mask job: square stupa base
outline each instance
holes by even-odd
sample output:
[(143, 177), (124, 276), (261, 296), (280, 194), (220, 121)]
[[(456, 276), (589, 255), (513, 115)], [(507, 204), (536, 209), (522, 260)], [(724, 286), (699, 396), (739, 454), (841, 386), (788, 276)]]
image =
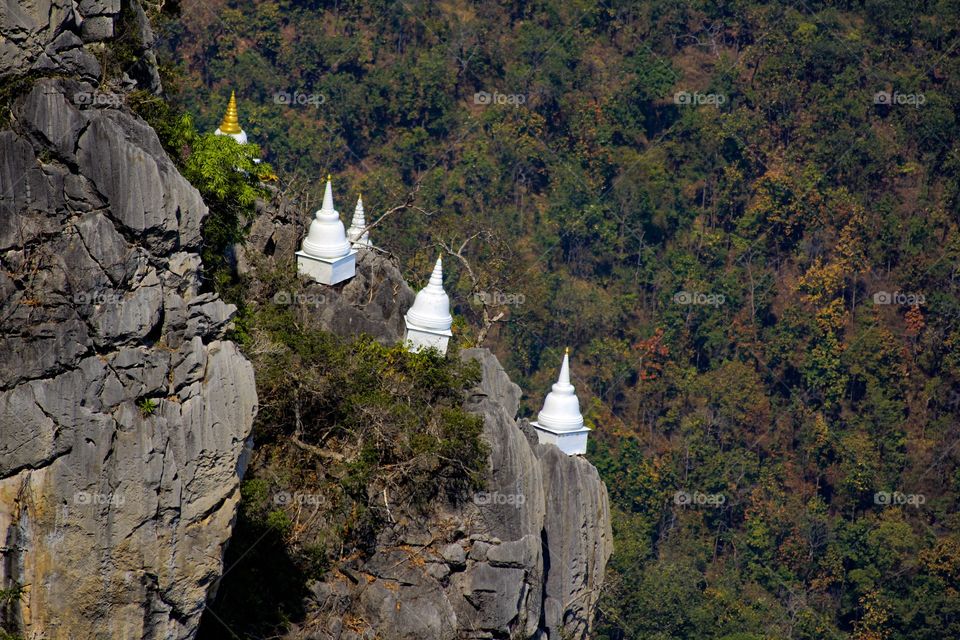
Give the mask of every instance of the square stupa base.
[(407, 342), (411, 351), (418, 352), (424, 349), (433, 347), (439, 350), (441, 354), (446, 354), (449, 340), (452, 335), (452, 331), (441, 331), (431, 330), (415, 326), (408, 323), (404, 341)]
[(537, 422), (531, 422), (531, 426), (535, 428), (540, 444), (552, 444), (560, 448), (562, 452), (568, 455), (585, 455), (587, 448), (587, 440), (590, 429), (585, 427), (574, 431), (558, 431), (542, 426)]
[(329, 285), (333, 285), (346, 280), (355, 276), (356, 270), (356, 250), (351, 250), (348, 254), (340, 258), (332, 259), (318, 258), (307, 254), (302, 251), (296, 251), (298, 269), (299, 273), (308, 276), (318, 283)]

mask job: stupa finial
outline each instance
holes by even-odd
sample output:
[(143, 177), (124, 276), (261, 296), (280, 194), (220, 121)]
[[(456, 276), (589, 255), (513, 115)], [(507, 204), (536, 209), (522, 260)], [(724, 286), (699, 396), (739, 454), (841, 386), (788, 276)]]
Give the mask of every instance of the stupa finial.
[(442, 289), (442, 254), (437, 256), (438, 257), (431, 275), (428, 286), (439, 287)]
[(240, 134), (242, 130), (239, 123), (238, 112), (235, 93), (232, 89), (226, 112), (219, 127), (220, 131), (225, 134)]
[(333, 202), (331, 177), (328, 173), (321, 210), (316, 213), (320, 215), (322, 211), (325, 214), (335, 213), (335, 210)]
[(569, 364), (569, 348), (566, 348), (557, 385), (553, 385), (555, 390), (559, 387), (563, 387), (565, 389), (567, 387), (572, 387), (570, 383)]

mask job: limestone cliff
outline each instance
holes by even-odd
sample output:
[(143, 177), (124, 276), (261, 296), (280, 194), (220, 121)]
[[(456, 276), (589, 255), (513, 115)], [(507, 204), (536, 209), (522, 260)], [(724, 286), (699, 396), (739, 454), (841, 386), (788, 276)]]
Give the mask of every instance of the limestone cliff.
[[(18, 630), (24, 638), (192, 638), (211, 587), (221, 571), (223, 548), (230, 536), (246, 446), (257, 404), (252, 367), (224, 334), (234, 310), (213, 295), (199, 293), (200, 225), (207, 210), (197, 191), (177, 172), (152, 129), (123, 108), (123, 94), (98, 85), (101, 70), (89, 44), (111, 35), (120, 12), (120, 2), (52, 2), (0, 3), (0, 75), (26, 72), (57, 77), (36, 79), (11, 105), (9, 124), (0, 134), (0, 531), (3, 536), (0, 588), (24, 587), (23, 597), (2, 612), (4, 627)], [(143, 89), (158, 87), (148, 52), (143, 53)], [(129, 7), (143, 37), (149, 37), (149, 26), (136, 4)]]

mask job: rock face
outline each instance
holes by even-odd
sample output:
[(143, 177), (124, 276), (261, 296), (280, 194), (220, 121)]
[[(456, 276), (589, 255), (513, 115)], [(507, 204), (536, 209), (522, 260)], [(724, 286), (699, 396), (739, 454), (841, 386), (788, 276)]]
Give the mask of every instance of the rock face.
[[(24, 638), (192, 638), (211, 587), (222, 571), (222, 553), (231, 531), (256, 401), (252, 366), (223, 335), (235, 310), (211, 294), (199, 294), (200, 223), (207, 211), (197, 191), (177, 172), (151, 128), (123, 110), (74, 99), (77, 94), (94, 94), (93, 85), (71, 80), (40, 79), (13, 106), (12, 128), (0, 132), (0, 531), (4, 537), (0, 587), (24, 586), (24, 596), (2, 624), (19, 629)], [(10, 29), (9, 11), (59, 16), (59, 7), (7, 2), (3, 28)], [(37, 53), (26, 46), (49, 31), (22, 29), (20, 57)], [(79, 11), (114, 12), (113, 3), (80, 2)], [(68, 30), (55, 37), (79, 45)], [(10, 59), (10, 42), (2, 39), (3, 55)]]
[[(95, 54), (83, 45), (90, 44), (97, 46), (121, 32), (137, 45), (140, 60), (125, 73), (122, 82), (157, 93), (161, 89), (156, 57), (153, 50), (154, 36), (148, 19), (139, 3), (119, 0), (3, 0), (0, 4), (0, 80), (30, 72), (45, 75), (65, 75), (98, 84), (102, 70)], [(78, 102), (89, 104), (121, 99), (119, 95), (92, 91), (76, 98)]]
[(508, 378), (494, 356), (487, 349), (467, 349), (460, 355), (481, 362), (483, 381), (467, 400), (467, 408), (484, 417), (485, 436), (491, 448), (487, 487), (465, 505), (449, 505), (428, 521), (402, 520), (382, 535), (376, 553), (365, 563), (341, 571), (314, 585), (308, 621), (288, 637), (336, 639), (381, 638), (392, 640), (482, 638), (582, 639), (588, 637), (594, 608), (613, 543), (606, 490), (595, 468), (583, 458), (565, 456), (553, 445), (539, 445), (524, 422), (515, 420), (521, 390)]

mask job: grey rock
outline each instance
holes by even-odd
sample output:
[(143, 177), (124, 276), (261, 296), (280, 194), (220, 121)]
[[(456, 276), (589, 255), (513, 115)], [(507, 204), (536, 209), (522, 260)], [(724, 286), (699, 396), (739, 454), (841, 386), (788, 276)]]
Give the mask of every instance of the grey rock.
[[(252, 367), (232, 343), (223, 340), (233, 309), (212, 295), (199, 295), (199, 227), (206, 210), (198, 194), (176, 171), (150, 127), (123, 110), (88, 103), (80, 110), (70, 97), (85, 85), (67, 80), (42, 79), (14, 107), (13, 130), (0, 131), (0, 246), (4, 264), (0, 287), (0, 534), (16, 543), (0, 567), (0, 582), (36, 585), (19, 608), (25, 637), (92, 637), (193, 639), (205, 603), (222, 571), (222, 553), (232, 531), (257, 400)], [(79, 51), (75, 37), (61, 35), (45, 45), (41, 36), (63, 7), (47, 2), (45, 13), (34, 4), (0, 4), (0, 33), (9, 38), (11, 12), (25, 25), (17, 33), (18, 56), (33, 59), (32, 46), (43, 44), (51, 53)], [(27, 24), (42, 13), (42, 29)]]
[(0, 3), (0, 78), (17, 74), (30, 67), (33, 61), (40, 56), (49, 41), (64, 30), (67, 23), (74, 19), (75, 14), (71, 0), (30, 0), (14, 1), (6, 0)]
[(415, 294), (407, 285), (394, 263), (385, 256), (368, 251), (358, 253), (357, 275), (344, 284), (331, 287), (306, 281), (303, 291), (307, 294), (306, 299), (319, 302), (298, 305), (298, 316), (306, 323), (342, 336), (354, 336), (365, 333), (385, 343), (394, 343), (402, 339), (406, 329), (403, 317), (407, 309), (412, 305)]
[(519, 540), (506, 542), (490, 546), (486, 551), (486, 559), (492, 567), (522, 568), (538, 566), (542, 561), (541, 556), (541, 541), (532, 535), (527, 535)]
[(586, 459), (564, 455), (556, 446), (538, 445), (537, 451), (544, 473), (544, 483), (548, 489), (546, 499), (546, 517), (544, 527), (545, 553), (550, 565), (546, 568), (545, 605), (556, 602), (559, 615), (545, 616), (550, 634), (562, 632), (574, 638), (586, 638), (593, 621), (593, 608), (596, 603), (607, 561), (613, 550), (612, 534), (607, 493), (596, 469)]
[(94, 55), (82, 48), (78, 48), (65, 51), (51, 59), (55, 69), (61, 73), (72, 75), (90, 82), (97, 82), (102, 73), (101, 65)]
[(460, 355), (463, 360), (476, 360), (481, 364), (483, 384), (471, 398), (470, 401), (479, 401), (484, 397), (488, 397), (493, 403), (502, 405), (508, 415), (515, 416), (519, 408), (522, 392), (519, 386), (511, 380), (497, 359), (490, 354), (486, 349), (478, 348), (469, 348), (461, 350)]
[(402, 543), (409, 545), (423, 547), (433, 543), (433, 538), (429, 532), (420, 530), (412, 530), (404, 533), (402, 537)]
[(137, 25), (137, 31), (142, 49), (141, 54), (136, 62), (128, 68), (124, 74), (124, 80), (131, 80), (136, 87), (157, 95), (163, 94), (156, 54), (154, 50), (155, 38), (150, 22), (139, 3), (132, 3), (131, 5)]
[(436, 562), (426, 564), (426, 574), (434, 579), (438, 581), (443, 581), (451, 572), (450, 567), (444, 563), (434, 563)]
[(466, 566), (466, 553), (460, 544), (452, 543), (444, 546), (440, 551), (441, 555), (445, 562), (453, 566), (458, 567)]
[(498, 569), (484, 563), (477, 563), (462, 573), (453, 575), (449, 590), (461, 594), (462, 598), (454, 598), (459, 622), (467, 628), (476, 628), (492, 631), (501, 631), (511, 628), (513, 622), (520, 614), (518, 604), (523, 604), (529, 592), (525, 579), (527, 575), (523, 569)]
[(46, 212), (55, 210), (57, 206), (56, 198), (51, 192), (51, 186), (29, 141), (11, 131), (1, 131), (0, 136), (0, 249), (9, 250), (19, 242), (36, 238), (42, 232), (55, 230), (52, 224), (53, 215), (32, 215), (34, 211)]
[(97, 83), (101, 75), (101, 67), (95, 56), (83, 48), (83, 41), (73, 32), (68, 30), (62, 32), (48, 44), (44, 47), (43, 51), (32, 65), (31, 70), (38, 70), (53, 71)]
[(223, 327), (227, 325), (236, 313), (236, 307), (225, 303), (211, 292), (190, 300), (187, 310), (187, 322), (186, 335), (191, 336), (205, 336), (216, 335)]
[(491, 546), (489, 543), (477, 540), (473, 543), (467, 556), (470, 560), (481, 562), (486, 560), (487, 551)]
[(113, 17), (107, 16), (95, 16), (84, 19), (81, 25), (81, 36), (84, 42), (94, 42), (106, 40), (112, 38), (114, 34), (114, 21)]
[(56, 55), (65, 51), (82, 47), (84, 42), (73, 32), (68, 30), (62, 32), (58, 35), (45, 47), (44, 51), (51, 55)]
[(111, 14), (118, 14), (120, 11), (120, 0), (80, 0), (78, 4), (78, 8), (83, 15), (88, 16)]
[(81, 216), (76, 225), (80, 238), (87, 253), (107, 277), (112, 285), (117, 285), (126, 281), (139, 267), (140, 261), (131, 258), (137, 253), (137, 249), (130, 247), (106, 216), (99, 212), (91, 212)]
[(456, 638), (456, 616), (439, 583), (410, 561), (410, 556), (398, 549), (376, 553), (369, 561), (366, 568), (375, 577), (372, 582), (364, 579), (364, 587), (358, 597), (358, 603), (365, 619), (378, 621), (375, 629), (381, 633), (389, 633), (392, 638), (407, 640), (418, 640), (422, 638), (436, 638), (440, 640)]
[(178, 250), (197, 250), (200, 238), (200, 221), (208, 212), (198, 192), (178, 172), (162, 148), (155, 132), (146, 124), (116, 111), (98, 109), (79, 140), (78, 160), (80, 172), (89, 179), (108, 203), (111, 218), (121, 225), (120, 232), (127, 237), (140, 237), (143, 245), (161, 255), (171, 254)]
[(91, 314), (91, 321), (95, 331), (95, 341), (98, 347), (104, 347), (110, 344), (122, 344), (146, 337), (160, 321), (163, 301), (163, 293), (159, 277), (154, 269), (149, 268), (145, 274), (133, 284), (132, 292), (125, 292), (120, 289), (109, 292), (105, 303), (95, 307)]

